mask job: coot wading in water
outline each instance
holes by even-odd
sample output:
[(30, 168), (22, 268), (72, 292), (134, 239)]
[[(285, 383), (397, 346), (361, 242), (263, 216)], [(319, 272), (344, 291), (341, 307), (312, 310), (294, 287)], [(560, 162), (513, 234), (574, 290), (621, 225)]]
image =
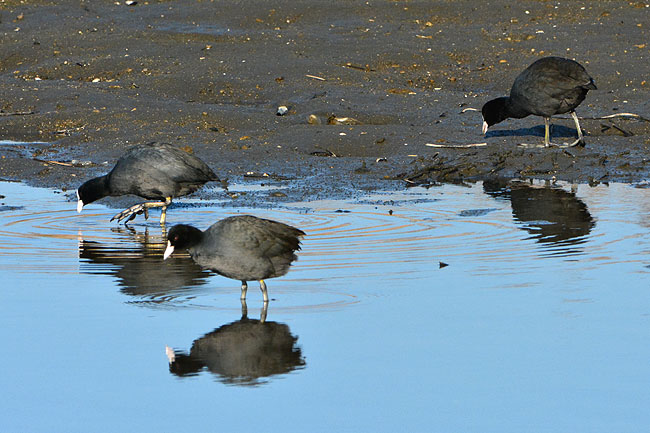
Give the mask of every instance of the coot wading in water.
[(76, 210), (80, 213), (85, 205), (107, 196), (119, 196), (130, 194), (157, 201), (140, 203), (122, 211), (111, 218), (120, 222), (125, 219), (125, 224), (142, 212), (147, 220), (149, 208), (162, 207), (160, 223), (164, 225), (166, 218), (166, 210), (173, 198), (187, 195), (195, 191), (209, 181), (219, 181), (217, 175), (199, 158), (169, 144), (161, 143), (149, 143), (132, 147), (119, 159), (114, 167), (108, 174), (90, 180), (81, 185), (77, 191), (78, 204)]
[(563, 146), (585, 145), (584, 139), (577, 116), (574, 110), (585, 98), (588, 91), (597, 89), (594, 81), (580, 64), (572, 60), (558, 57), (545, 57), (534, 62), (516, 78), (510, 92), (510, 96), (497, 98), (489, 101), (482, 107), (483, 122), (482, 133), (486, 133), (489, 127), (508, 118), (523, 118), (530, 115), (543, 116), (545, 124), (544, 147), (551, 146), (549, 128), (551, 116), (569, 112), (575, 123), (578, 137), (575, 142)]
[(167, 259), (176, 249), (186, 249), (196, 263), (225, 277), (241, 281), (241, 299), (245, 301), (247, 292), (247, 281), (259, 280), (264, 302), (269, 302), (267, 288), (264, 280), (285, 275), (294, 261), (298, 259), (294, 252), (300, 250), (300, 238), (306, 234), (297, 228), (279, 222), (247, 215), (228, 217), (219, 221), (203, 231), (191, 226), (182, 224), (172, 227), (167, 236), (167, 247), (162, 258)]

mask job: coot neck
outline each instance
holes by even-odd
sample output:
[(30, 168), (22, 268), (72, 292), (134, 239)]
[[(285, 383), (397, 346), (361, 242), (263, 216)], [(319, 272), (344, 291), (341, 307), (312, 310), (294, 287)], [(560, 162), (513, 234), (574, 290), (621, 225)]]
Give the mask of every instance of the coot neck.
[(192, 248), (200, 244), (204, 236), (204, 232), (197, 228), (192, 226), (187, 226), (187, 231), (185, 234), (185, 248)]
[(505, 98), (504, 111), (505, 117), (510, 118), (523, 118), (531, 114), (531, 112), (520, 106), (512, 98), (508, 97)]
[(110, 195), (110, 191), (108, 179), (108, 175), (104, 175), (90, 180), (84, 183), (79, 189), (79, 196), (85, 205)]

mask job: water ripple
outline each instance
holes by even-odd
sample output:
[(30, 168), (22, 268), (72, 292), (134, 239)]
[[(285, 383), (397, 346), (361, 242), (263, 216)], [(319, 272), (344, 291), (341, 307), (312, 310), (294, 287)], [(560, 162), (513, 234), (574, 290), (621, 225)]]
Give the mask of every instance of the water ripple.
[[(631, 243), (643, 244), (647, 235), (637, 229), (614, 236), (606, 231), (594, 231), (598, 224), (585, 202), (573, 191), (536, 185), (510, 183), (506, 185), (483, 184), (471, 188), (447, 187), (443, 196), (434, 190), (413, 189), (403, 193), (375, 194), (359, 202), (324, 201), (290, 204), (278, 209), (247, 209), (244, 213), (220, 208), (171, 208), (170, 223), (188, 223), (204, 229), (219, 219), (235, 214), (249, 213), (294, 225), (307, 232), (298, 261), (287, 276), (269, 282), (271, 297), (283, 300), (277, 307), (296, 311), (337, 309), (360, 302), (374, 295), (372, 291), (358, 292), (357, 280), (379, 275), (387, 281), (430, 277), (441, 261), (471, 274), (502, 278), (548, 266), (545, 260), (581, 261), (578, 266), (587, 269), (606, 264), (635, 263), (643, 265), (639, 272), (648, 273), (643, 257), (615, 253)], [(128, 228), (109, 223), (113, 210), (89, 210), (77, 215), (73, 204), (46, 190), (36, 190), (11, 184), (14, 202), (4, 206), (0, 228), (0, 254), (14, 258), (2, 264), (20, 272), (73, 273), (112, 277), (131, 303), (152, 308), (178, 308), (219, 309), (239, 293), (239, 283), (200, 269), (187, 255), (175, 254), (171, 260), (162, 261), (166, 235), (154, 217), (146, 222), (140, 218)], [(609, 221), (623, 227), (630, 223), (627, 213), (619, 208), (608, 208), (602, 190), (596, 189), (592, 201), (600, 213), (607, 208)], [(78, 258), (78, 266), (72, 270), (62, 265), (65, 258)], [(639, 196), (648, 190), (628, 188)], [(339, 290), (343, 280), (350, 290)], [(334, 290), (329, 287), (334, 281), (339, 288)]]

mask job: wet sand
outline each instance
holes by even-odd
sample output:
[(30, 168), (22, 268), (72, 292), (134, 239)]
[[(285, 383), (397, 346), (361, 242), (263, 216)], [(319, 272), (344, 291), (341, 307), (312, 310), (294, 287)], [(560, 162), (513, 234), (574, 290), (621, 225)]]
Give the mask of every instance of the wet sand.
[[(232, 197), (235, 205), (353, 196), (362, 190), (402, 188), (413, 184), (472, 181), (503, 177), (554, 179), (582, 183), (647, 181), (650, 156), (649, 9), (647, 2), (453, 1), (330, 2), (284, 1), (210, 2), (140, 1), (130, 7), (121, 2), (38, 1), (27, 5), (17, 1), (0, 2), (0, 139), (46, 144), (0, 144), (0, 178), (65, 189), (76, 188), (82, 181), (107, 171), (130, 144), (159, 141), (185, 146), (210, 164), (221, 177), (235, 183), (247, 178), (287, 186), (277, 192)], [(486, 100), (507, 94), (516, 75), (536, 59), (549, 54), (573, 58), (584, 65), (598, 86), (577, 109), (586, 135), (586, 148), (522, 148), (519, 143), (543, 143), (542, 118), (512, 119), (494, 126), (485, 138), (481, 133), (481, 115), (477, 111)], [(557, 119), (553, 131), (556, 143), (573, 141), (575, 134), (572, 119)], [(431, 147), (427, 143), (445, 147), (487, 142), (486, 146), (465, 148)], [(596, 118), (630, 112), (642, 117)], [(224, 192), (217, 188), (203, 193), (207, 198)], [(284, 116), (276, 115), (279, 105), (289, 108)]]

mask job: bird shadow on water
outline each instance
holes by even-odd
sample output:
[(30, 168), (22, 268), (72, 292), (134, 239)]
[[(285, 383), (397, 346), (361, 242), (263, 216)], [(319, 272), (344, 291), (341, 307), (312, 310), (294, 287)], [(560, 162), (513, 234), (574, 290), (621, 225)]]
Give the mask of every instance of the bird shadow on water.
[(268, 303), (264, 303), (259, 320), (248, 318), (247, 303), (242, 299), (242, 313), (240, 319), (221, 326), (193, 341), (189, 353), (166, 347), (170, 373), (181, 378), (198, 375), (202, 371), (207, 371), (214, 375), (217, 380), (227, 385), (244, 386), (258, 386), (269, 382), (270, 378), (289, 373), (296, 370), (305, 368), (306, 364), (301, 349), (297, 344), (298, 337), (293, 335), (287, 324), (265, 320), (268, 310)]
[(486, 194), (498, 200), (509, 200), (511, 205), (513, 219), (521, 229), (529, 233), (530, 238), (541, 244), (549, 256), (567, 256), (579, 254), (583, 252), (580, 245), (585, 243), (596, 224), (585, 203), (577, 197), (574, 192), (551, 186), (532, 185), (527, 183), (495, 179), (484, 182), (483, 189)]
[(150, 235), (147, 228), (142, 234), (129, 227), (120, 226), (110, 229), (122, 238), (116, 243), (105, 243), (80, 239), (78, 249), (82, 273), (109, 275), (116, 277), (121, 293), (140, 298), (137, 302), (164, 303), (177, 298), (180, 294), (197, 287), (206, 284), (211, 272), (202, 269), (189, 256), (180, 254), (168, 260), (163, 260), (163, 253), (166, 247), (164, 228), (161, 235)]
[[(488, 130), (485, 135), (485, 138), (496, 137), (511, 137), (532, 136), (545, 137), (545, 129), (544, 125), (539, 125), (534, 127), (513, 129), (502, 129)], [(550, 131), (551, 137), (566, 137), (568, 138), (577, 136), (577, 131), (573, 128), (568, 127), (561, 125), (551, 124)]]

